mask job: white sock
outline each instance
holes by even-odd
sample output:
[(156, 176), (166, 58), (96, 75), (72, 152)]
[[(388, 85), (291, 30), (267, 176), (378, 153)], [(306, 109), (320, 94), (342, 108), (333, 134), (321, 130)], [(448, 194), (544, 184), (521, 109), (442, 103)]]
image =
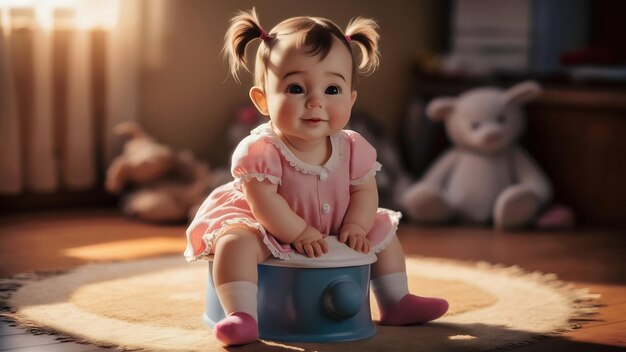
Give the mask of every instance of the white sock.
[(381, 276), (371, 280), (371, 289), (375, 296), (379, 307), (382, 308), (387, 307), (397, 302), (409, 292), (408, 287), (407, 276), (405, 272), (400, 272)]
[(258, 321), (257, 304), (257, 296), (258, 286), (254, 283), (246, 281), (233, 281), (218, 286), (216, 290), (222, 306), (227, 316), (234, 312), (243, 312), (248, 314)]

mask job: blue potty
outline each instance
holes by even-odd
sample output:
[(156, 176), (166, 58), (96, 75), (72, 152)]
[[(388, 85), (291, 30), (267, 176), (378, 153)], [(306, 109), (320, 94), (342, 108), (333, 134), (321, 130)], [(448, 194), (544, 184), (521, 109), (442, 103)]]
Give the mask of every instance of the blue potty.
[[(258, 303), (259, 331), (261, 339), (289, 342), (331, 342), (360, 340), (373, 336), (376, 330), (371, 318), (369, 295), (370, 264), (376, 262), (376, 257), (373, 253), (365, 254), (356, 252), (337, 240), (336, 236), (330, 236), (326, 238), (330, 251), (321, 258), (311, 258), (298, 254), (292, 259), (287, 261), (272, 258), (258, 265)], [(211, 328), (219, 321), (226, 317), (217, 296), (211, 274), (213, 261), (209, 261), (209, 271), (206, 294), (206, 305), (202, 321)]]

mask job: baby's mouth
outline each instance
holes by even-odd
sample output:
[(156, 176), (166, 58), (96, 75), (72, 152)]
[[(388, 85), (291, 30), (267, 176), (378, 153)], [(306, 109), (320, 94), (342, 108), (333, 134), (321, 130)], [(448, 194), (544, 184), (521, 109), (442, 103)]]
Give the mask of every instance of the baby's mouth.
[(307, 118), (303, 120), (306, 121), (304, 122), (311, 124), (318, 124), (323, 122), (326, 121), (320, 118)]

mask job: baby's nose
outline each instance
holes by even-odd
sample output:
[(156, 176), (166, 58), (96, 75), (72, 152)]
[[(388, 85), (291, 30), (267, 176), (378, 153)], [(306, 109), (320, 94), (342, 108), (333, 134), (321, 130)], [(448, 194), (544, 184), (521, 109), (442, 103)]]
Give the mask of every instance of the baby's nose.
[(309, 98), (306, 103), (307, 108), (312, 109), (317, 108), (321, 108), (322, 104), (321, 99), (317, 97), (314, 96)]

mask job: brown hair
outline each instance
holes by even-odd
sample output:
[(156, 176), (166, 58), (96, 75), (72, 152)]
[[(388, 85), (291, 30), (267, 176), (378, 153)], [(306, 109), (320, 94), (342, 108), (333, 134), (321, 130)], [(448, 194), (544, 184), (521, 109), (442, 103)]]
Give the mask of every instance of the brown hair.
[[(333, 36), (340, 40), (352, 54), (353, 64), (352, 87), (357, 73), (369, 74), (377, 69), (380, 55), (378, 49), (379, 35), (377, 31), (378, 26), (374, 20), (359, 17), (350, 21), (345, 32), (330, 20), (318, 17), (294, 17), (283, 21), (274, 27), (269, 33), (265, 32), (261, 26), (254, 8), (247, 11), (242, 11), (231, 19), (229, 28), (225, 36), (225, 44), (223, 50), (229, 62), (231, 75), (239, 82), (238, 73), (242, 66), (248, 71), (250, 71), (246, 58), (246, 46), (255, 39), (263, 39), (257, 51), (255, 62), (255, 85), (264, 88), (268, 60), (273, 46), (281, 36), (297, 36), (296, 45), (310, 47), (309, 52), (312, 56), (320, 54), (322, 58), (326, 57), (332, 46)], [(355, 55), (350, 44), (355, 43), (360, 52), (360, 63), (357, 68)]]

